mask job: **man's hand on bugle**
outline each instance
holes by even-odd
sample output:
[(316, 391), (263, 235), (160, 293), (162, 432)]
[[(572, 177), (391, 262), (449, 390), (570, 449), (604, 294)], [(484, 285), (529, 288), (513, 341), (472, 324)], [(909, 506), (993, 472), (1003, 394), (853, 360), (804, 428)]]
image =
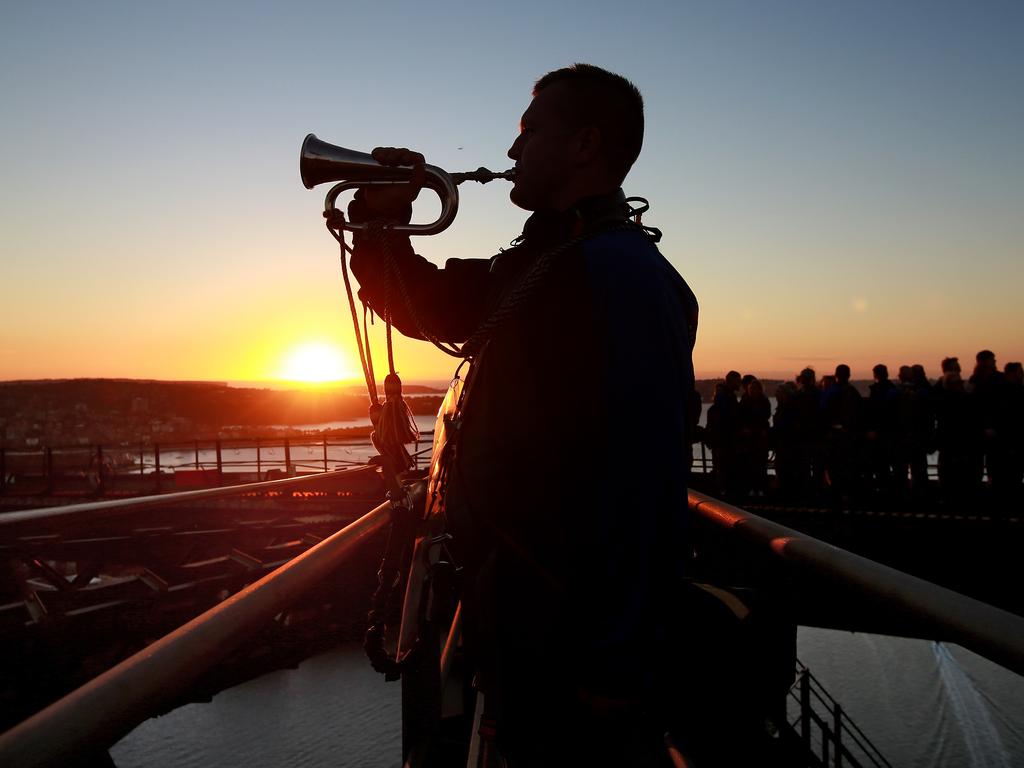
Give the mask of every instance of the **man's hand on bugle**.
[(405, 148), (379, 147), (372, 151), (372, 157), (380, 164), (388, 167), (403, 166), (412, 166), (413, 170), (409, 183), (375, 186), (359, 189), (349, 206), (348, 213), (350, 221), (357, 222), (383, 220), (394, 223), (409, 223), (412, 215), (412, 203), (417, 197), (422, 187), (425, 176), (425, 160), (422, 154)]

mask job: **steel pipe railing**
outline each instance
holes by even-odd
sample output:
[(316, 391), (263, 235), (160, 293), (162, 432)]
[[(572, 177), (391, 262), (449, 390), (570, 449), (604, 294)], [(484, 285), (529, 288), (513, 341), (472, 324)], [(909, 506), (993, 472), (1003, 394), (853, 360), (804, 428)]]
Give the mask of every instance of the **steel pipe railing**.
[[(109, 748), (141, 722), (167, 709), (197, 679), (307, 590), (332, 573), (363, 541), (384, 528), (391, 519), (391, 504), (386, 502), (263, 578), (79, 688), (0, 736), (0, 764), (29, 767), (64, 765)], [(217, 497), (205, 491), (174, 495), (188, 499)], [(291, 481), (278, 481), (266, 486), (278, 488)]]
[(920, 636), (954, 642), (1024, 676), (1024, 618), (829, 544), (693, 490), (689, 494), (689, 508), (700, 521), (729, 534), (731, 538), (776, 559), (785, 565), (797, 586), (803, 578), (809, 584), (826, 585), (830, 598), (837, 601), (845, 599), (844, 610), (850, 610), (854, 605), (897, 616), (907, 624), (912, 624)]
[(287, 490), (297, 488), (316, 487), (337, 482), (342, 478), (348, 479), (360, 474), (374, 473), (378, 470), (375, 466), (364, 466), (317, 473), (298, 477), (189, 491), (182, 491), (156, 495), (76, 504), (10, 512), (0, 515), (0, 538), (7, 530), (28, 526), (53, 523), (62, 525), (106, 518), (162, 506), (179, 505), (252, 493)]

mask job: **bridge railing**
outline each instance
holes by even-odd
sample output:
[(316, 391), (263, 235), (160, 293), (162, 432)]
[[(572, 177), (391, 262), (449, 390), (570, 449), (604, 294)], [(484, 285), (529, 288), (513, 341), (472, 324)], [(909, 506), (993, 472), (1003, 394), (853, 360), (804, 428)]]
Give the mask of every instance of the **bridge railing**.
[[(363, 465), (377, 452), (367, 436), (336, 436), (223, 438), (169, 442), (135, 446), (124, 445), (42, 446), (12, 449), (0, 447), (0, 494), (12, 496), (37, 495), (94, 496), (157, 493), (170, 490), (230, 485)], [(415, 457), (428, 449), (432, 441), (432, 430), (422, 433), (411, 450)]]
[[(385, 503), (255, 583), (144, 649), (0, 736), (0, 764), (24, 766), (63, 765), (87, 755), (102, 753), (144, 720), (161, 711), (207, 671), (287, 605), (326, 576), (390, 521), (391, 507)], [(794, 594), (792, 603), (798, 623), (815, 622), (815, 611), (807, 603), (807, 583), (826, 587), (828, 598), (860, 618), (871, 612), (885, 614), (889, 633), (954, 641), (1020, 674), (1024, 674), (1024, 619), (829, 545), (693, 491), (688, 504), (700, 527), (729, 539), (732, 545), (780, 563)], [(132, 506), (167, 503), (164, 496), (143, 500), (124, 500), (53, 510), (53, 515), (114, 514)], [(192, 492), (192, 498), (248, 492), (253, 486)], [(280, 481), (279, 485), (317, 482), (331, 474)], [(27, 521), (32, 513), (12, 513)]]
[[(744, 552), (743, 563), (749, 565), (755, 561), (765, 569), (783, 592), (797, 624), (953, 642), (1024, 676), (1024, 618), (834, 546), (691, 489), (688, 504), (698, 527), (728, 547)], [(716, 556), (720, 561), (727, 556), (719, 551)]]
[[(100, 755), (144, 720), (165, 711), (197, 680), (305, 592), (331, 574), (365, 542), (390, 523), (391, 505), (385, 502), (264, 577), (94, 679), (0, 736), (0, 764), (26, 766), (76, 764), (90, 755)], [(0, 519), (0, 526), (24, 527), (46, 520), (105, 518), (163, 505), (244, 495), (257, 490), (312, 488), (337, 480), (339, 473), (324, 473), (312, 476), (235, 487), (200, 490), (139, 499), (121, 500), (11, 513)]]

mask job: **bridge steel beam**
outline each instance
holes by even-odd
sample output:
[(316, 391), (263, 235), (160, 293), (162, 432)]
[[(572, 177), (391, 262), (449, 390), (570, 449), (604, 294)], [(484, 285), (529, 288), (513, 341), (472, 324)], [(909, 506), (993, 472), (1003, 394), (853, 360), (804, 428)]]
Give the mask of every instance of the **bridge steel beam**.
[(824, 542), (693, 490), (689, 491), (689, 507), (698, 525), (705, 526), (734, 545), (743, 546), (777, 568), (797, 624), (953, 642), (1024, 676), (1024, 618)]

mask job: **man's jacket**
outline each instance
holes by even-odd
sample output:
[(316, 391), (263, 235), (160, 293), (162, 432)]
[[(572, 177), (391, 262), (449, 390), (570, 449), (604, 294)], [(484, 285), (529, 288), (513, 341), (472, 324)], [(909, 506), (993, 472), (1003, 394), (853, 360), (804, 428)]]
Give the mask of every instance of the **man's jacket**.
[(413, 252), (407, 237), (388, 241), (414, 311), (401, 304), (394, 277), (385, 280), (378, 240), (357, 236), (352, 268), (361, 284), (360, 297), (380, 313), (389, 298), (393, 324), (404, 334), (422, 339), (418, 322), (430, 334), (455, 343), (468, 339), (543, 253), (583, 233), (594, 235), (559, 256), (539, 286), (492, 333), (474, 365), (446, 503), (457, 558), (465, 569), (463, 599), (467, 617), (466, 637), (490, 700), (498, 704), (499, 727), (507, 733), (536, 728), (562, 694), (632, 699), (650, 694), (658, 674), (650, 658), (664, 638), (662, 617), (687, 554), (685, 473), (692, 453), (685, 431), (687, 401), (693, 387), (692, 347), (696, 332), (697, 303), (691, 290), (639, 227), (626, 227), (621, 191), (614, 197), (586, 201), (568, 214), (533, 214), (515, 245), (490, 259), (448, 261), (442, 270)]

